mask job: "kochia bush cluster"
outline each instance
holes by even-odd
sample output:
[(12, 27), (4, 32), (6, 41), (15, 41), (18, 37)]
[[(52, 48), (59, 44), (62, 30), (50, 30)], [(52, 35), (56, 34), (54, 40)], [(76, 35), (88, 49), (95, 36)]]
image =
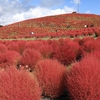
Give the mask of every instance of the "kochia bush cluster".
[[(40, 96), (55, 98), (59, 97), (68, 93), (70, 98), (70, 100), (99, 100), (99, 96), (100, 92), (99, 90), (100, 86), (99, 83), (100, 77), (99, 73), (100, 73), (99, 67), (100, 63), (99, 64), (100, 56), (100, 40), (99, 38), (95, 40), (94, 39), (90, 37), (81, 39), (78, 38), (73, 41), (70, 39), (49, 40), (47, 41), (42, 40), (30, 41), (17, 41), (19, 40), (11, 41), (0, 41), (0, 82), (1, 80), (0, 87), (1, 100), (11, 98), (10, 100), (12, 100), (13, 96), (14, 96), (19, 100), (25, 98), (24, 100), (26, 100), (26, 98), (28, 98), (27, 100), (40, 100), (38, 99), (42, 97)], [(30, 93), (30, 97), (27, 96), (26, 89), (29, 95)], [(34, 99), (29, 99), (34, 96)], [(16, 89), (14, 91), (12, 87)], [(20, 91), (20, 92), (17, 93), (16, 91)], [(21, 91), (23, 91), (24, 95)], [(32, 92), (32, 96), (31, 94), (30, 92)], [(41, 86), (41, 91), (40, 89)], [(25, 90), (24, 89), (25, 86)]]
[(68, 89), (70, 95), (70, 99), (73, 100), (99, 100), (100, 98), (100, 94), (99, 96), (100, 92), (100, 68), (99, 64), (100, 66), (100, 61), (94, 56), (88, 56), (90, 57), (85, 57), (83, 60), (78, 63), (77, 63), (74, 65), (73, 66), (67, 74), (66, 76), (66, 80), (65, 84), (67, 89)]

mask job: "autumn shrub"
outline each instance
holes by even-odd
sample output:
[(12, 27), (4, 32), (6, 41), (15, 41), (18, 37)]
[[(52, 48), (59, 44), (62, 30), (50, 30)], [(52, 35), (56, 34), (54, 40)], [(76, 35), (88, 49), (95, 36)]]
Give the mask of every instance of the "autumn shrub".
[[(49, 45), (48, 39), (47, 41), (45, 40), (40, 40), (43, 44), (44, 45)], [(51, 41), (52, 41), (52, 40), (51, 39)]]
[(100, 36), (100, 30), (99, 29), (95, 29), (93, 30), (94, 32), (96, 37)]
[(64, 39), (62, 38), (61, 37), (58, 41), (60, 45), (63, 45), (64, 43)]
[(95, 39), (92, 37), (85, 37), (83, 38), (79, 41), (80, 46), (81, 45), (83, 45), (86, 41), (90, 41), (91, 39), (91, 41)]
[(7, 46), (13, 42), (11, 41), (3, 41), (3, 43)]
[(85, 42), (82, 47), (84, 51), (88, 52), (89, 53), (90, 53), (95, 50), (95, 44), (94, 40), (89, 40)]
[(68, 45), (73, 52), (74, 52), (76, 56), (75, 60), (80, 60), (82, 58), (83, 54), (83, 50), (79, 44), (79, 43), (73, 41), (69, 41), (71, 42), (68, 42)]
[(65, 66), (64, 66), (61, 64), (56, 60), (48, 59), (44, 59), (46, 60), (42, 60), (37, 63), (35, 67), (35, 74), (43, 91), (43, 96), (47, 96), (53, 98), (59, 97), (59, 96), (63, 95), (64, 91), (64, 83), (63, 85), (64, 78), (64, 74), (66, 70)]
[(63, 42), (61, 44), (61, 40), (59, 40), (59, 45), (62, 46), (60, 45), (65, 45), (69, 43), (71, 41), (73, 41), (69, 39), (71, 38), (66, 38), (68, 39), (62, 39)]
[(72, 48), (71, 50), (71, 46), (67, 44), (62, 44), (64, 45), (59, 45), (54, 47), (53, 56), (53, 58), (58, 60), (60, 62), (65, 65), (69, 65), (70, 64), (76, 60), (76, 54)]
[(91, 29), (88, 30), (89, 35), (93, 35), (94, 33), (95, 32)]
[(18, 70), (14, 67), (10, 66), (8, 69), (0, 71), (0, 100), (40, 100), (41, 96), (41, 90), (37, 81), (35, 77), (30, 75), (28, 72), (22, 70)]
[(34, 69), (35, 64), (40, 60), (42, 59), (42, 57), (39, 51), (32, 49), (28, 48), (24, 50), (22, 54), (22, 56), (20, 60), (20, 64), (23, 65), (27, 65), (32, 69)]
[(88, 30), (85, 30), (81, 33), (85, 36), (88, 36), (89, 35)]
[(100, 41), (99, 40), (95, 40), (94, 44), (95, 46), (95, 50), (96, 50), (100, 51)]
[(4, 61), (5, 57), (4, 58), (4, 53), (0, 53), (0, 64)]
[(12, 65), (17, 66), (19, 62), (20, 58), (21, 57), (19, 53), (15, 51), (9, 51), (9, 49), (6, 53), (2, 54), (0, 54), (1, 55), (0, 62), (0, 67), (4, 68), (8, 67)]
[(96, 39), (96, 41), (100, 41), (100, 37), (99, 35)]
[(98, 50), (94, 50), (94, 51), (89, 54), (91, 54), (95, 56), (96, 58), (100, 60), (100, 51)]
[(26, 41), (24, 40), (19, 40), (17, 43), (19, 47), (19, 53), (22, 54), (25, 48)]
[(19, 49), (19, 44), (18, 46), (17, 42), (13, 42), (13, 41), (7, 45), (8, 50), (10, 50), (15, 51), (19, 53), (20, 52)]
[(35, 41), (29, 40), (31, 41), (27, 41), (25, 45), (25, 48), (36, 49), (34, 50), (39, 50), (39, 46), (40, 47), (44, 44), (40, 41)]
[(0, 43), (0, 53), (5, 53), (7, 50), (7, 48), (5, 44)]
[(59, 47), (59, 42), (57, 40), (53, 40), (50, 44), (52, 47), (55, 52)]
[(48, 44), (51, 44), (52, 42), (51, 38), (50, 40), (49, 38), (47, 41)]
[(66, 87), (69, 92), (70, 96), (70, 100), (100, 100), (100, 94), (99, 96), (100, 92), (100, 62), (95, 56), (91, 55), (91, 56), (89, 55), (85, 57), (84, 57), (82, 61), (79, 62), (72, 66), (70, 70), (67, 72), (65, 82)]
[(79, 41), (82, 39), (78, 38), (74, 38), (73, 41), (79, 43)]
[(42, 45), (39, 50), (43, 58), (52, 58), (53, 49), (51, 45), (45, 44), (47, 45)]

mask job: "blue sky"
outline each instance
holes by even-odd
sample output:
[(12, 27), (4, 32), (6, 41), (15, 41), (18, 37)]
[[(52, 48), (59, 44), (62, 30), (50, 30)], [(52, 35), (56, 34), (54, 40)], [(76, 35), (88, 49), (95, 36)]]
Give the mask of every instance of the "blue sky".
[[(32, 18), (37, 18), (45, 16), (55, 15), (60, 14), (70, 13), (74, 11), (78, 11), (79, 9), (79, 13), (83, 13), (98, 14), (99, 16), (100, 12), (99, 6), (100, 4), (100, 0), (0, 0), (0, 23), (1, 25), (5, 25), (13, 23), (24, 20)], [(79, 8), (78, 6), (79, 4)]]

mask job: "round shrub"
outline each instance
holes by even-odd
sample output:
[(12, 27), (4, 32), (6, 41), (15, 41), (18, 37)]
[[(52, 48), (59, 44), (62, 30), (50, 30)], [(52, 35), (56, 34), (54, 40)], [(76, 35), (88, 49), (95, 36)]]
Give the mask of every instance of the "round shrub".
[(46, 45), (42, 45), (39, 50), (43, 58), (52, 58), (53, 50), (52, 46), (47, 44)]
[(20, 60), (20, 64), (23, 65), (27, 65), (32, 69), (34, 69), (35, 64), (40, 60), (42, 59), (42, 57), (39, 51), (32, 49), (28, 48), (24, 50), (22, 56)]
[(44, 96), (48, 96), (52, 98), (55, 98), (60, 96), (63, 95), (64, 91), (64, 83), (63, 85), (64, 78), (64, 74), (66, 70), (65, 66), (64, 66), (57, 61), (58, 60), (44, 59), (46, 60), (42, 60), (37, 63), (35, 67), (35, 74), (39, 82), (41, 87), (42, 87), (43, 93)]
[(75, 53), (74, 49), (72, 49), (70, 45), (66, 44), (62, 44), (64, 45), (55, 46), (56, 50), (53, 51), (53, 58), (58, 60), (60, 62), (65, 65), (69, 65), (76, 60), (76, 51)]
[(41, 90), (37, 81), (35, 77), (31, 76), (28, 72), (22, 70), (18, 70), (14, 67), (11, 66), (11, 67), (5, 70), (0, 71), (0, 100), (40, 100), (41, 96)]
[(5, 44), (0, 43), (0, 53), (5, 53), (7, 50), (7, 48)]
[(69, 92), (70, 96), (70, 100), (100, 100), (100, 94), (99, 96), (100, 92), (100, 62), (96, 57), (92, 56), (88, 56), (88, 57), (83, 58), (83, 60), (79, 62), (72, 66), (72, 67), (68, 73), (66, 75), (66, 79), (65, 83), (66, 87)]
[(19, 53), (15, 51), (9, 51), (9, 49), (6, 53), (0, 54), (1, 58), (0, 59), (0, 67), (4, 68), (8, 67), (12, 65), (13, 66), (17, 66), (19, 63), (20, 57), (21, 57)]

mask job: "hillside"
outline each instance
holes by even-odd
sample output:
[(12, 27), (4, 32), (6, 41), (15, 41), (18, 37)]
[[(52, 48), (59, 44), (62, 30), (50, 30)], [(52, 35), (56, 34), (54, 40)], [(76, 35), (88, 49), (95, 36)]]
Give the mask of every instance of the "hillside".
[[(71, 35), (71, 37), (73, 37), (79, 35), (83, 35), (84, 30), (87, 35), (90, 32), (86, 33), (88, 31), (90, 31), (92, 35), (94, 32), (94, 30), (98, 30), (99, 32), (100, 22), (100, 17), (99, 15), (91, 14), (83, 14), (75, 13), (71, 13), (69, 14), (64, 14), (52, 16), (43, 17), (39, 18), (30, 19), (19, 22), (18, 22), (4, 26), (0, 28), (0, 38), (4, 39), (5, 38), (9, 39), (10, 38), (30, 38), (37, 37), (35, 38), (44, 37), (48, 37), (46, 36), (50, 37), (65, 36), (65, 37)], [(89, 26), (85, 28), (85, 25)]]

